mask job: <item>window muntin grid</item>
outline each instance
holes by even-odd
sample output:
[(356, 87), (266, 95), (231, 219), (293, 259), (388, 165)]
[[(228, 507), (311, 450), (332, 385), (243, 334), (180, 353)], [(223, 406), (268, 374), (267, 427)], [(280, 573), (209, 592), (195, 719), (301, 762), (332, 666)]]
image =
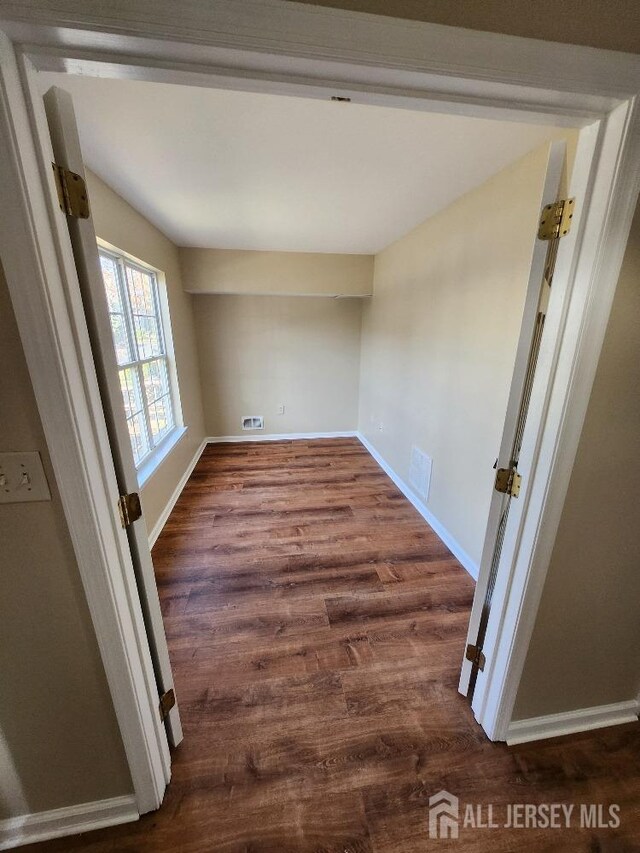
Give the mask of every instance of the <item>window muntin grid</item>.
[(100, 249), (99, 254), (107, 301), (126, 419), (136, 467), (141, 465), (176, 427), (174, 402), (171, 386), (156, 274), (119, 255)]

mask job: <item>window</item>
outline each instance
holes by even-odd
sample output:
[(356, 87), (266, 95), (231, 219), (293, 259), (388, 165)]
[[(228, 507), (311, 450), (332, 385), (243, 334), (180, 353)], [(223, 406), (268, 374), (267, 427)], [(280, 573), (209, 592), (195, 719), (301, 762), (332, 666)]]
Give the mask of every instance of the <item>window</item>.
[(135, 263), (129, 259), (100, 248), (99, 253), (106, 293), (124, 406), (135, 463), (138, 469), (176, 427), (175, 405), (170, 380), (170, 368), (162, 319), (156, 274), (151, 270)]

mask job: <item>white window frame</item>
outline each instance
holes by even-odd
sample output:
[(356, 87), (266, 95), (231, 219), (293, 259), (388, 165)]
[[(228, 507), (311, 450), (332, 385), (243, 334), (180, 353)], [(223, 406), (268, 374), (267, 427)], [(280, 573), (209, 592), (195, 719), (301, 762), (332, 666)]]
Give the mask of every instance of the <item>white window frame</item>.
[[(131, 312), (131, 306), (126, 281), (125, 264), (152, 276), (154, 283), (154, 302), (159, 325), (162, 347), (162, 355), (132, 361), (126, 364), (118, 364), (118, 371), (128, 367), (135, 367), (139, 369), (141, 391), (144, 398), (143, 413), (150, 446), (150, 451), (135, 464), (139, 485), (143, 486), (187, 431), (184, 425), (174, 351), (172, 330), (165, 276), (163, 272), (104, 240), (97, 238), (99, 254), (111, 258), (117, 264), (119, 277), (118, 284), (120, 295), (126, 315), (126, 328), (131, 352), (138, 355)], [(163, 358), (166, 365), (173, 422), (173, 426), (156, 444), (152, 446), (152, 435), (141, 367), (145, 363)]]

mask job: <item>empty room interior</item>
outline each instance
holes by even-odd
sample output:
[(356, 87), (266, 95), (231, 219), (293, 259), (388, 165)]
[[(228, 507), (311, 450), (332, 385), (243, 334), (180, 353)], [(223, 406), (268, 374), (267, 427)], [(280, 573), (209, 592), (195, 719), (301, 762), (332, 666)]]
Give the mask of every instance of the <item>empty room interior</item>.
[[(172, 731), (171, 781), (162, 808), (141, 820), (34, 846), (33, 850), (409, 851), (425, 849), (425, 802), (440, 788), (477, 800), (505, 804), (516, 785), (528, 788), (521, 796), (629, 803), (635, 795), (623, 778), (638, 774), (635, 724), (516, 745), (491, 742), (459, 687), (474, 596), (483, 557), (551, 153), (561, 151), (560, 192), (568, 191), (578, 143), (579, 128), (435, 110), (416, 104), (384, 105), (325, 98), (41, 72), (41, 95), (57, 86), (71, 96), (78, 128), (112, 352), (99, 354), (91, 337), (96, 366), (104, 357), (122, 394), (119, 405), (134, 465), (153, 572), (168, 651), (183, 738)], [(47, 685), (73, 670), (73, 685), (64, 698), (65, 733), (35, 748), (10, 723), (33, 700), (16, 664), (8, 665), (9, 699), (3, 726), (18, 776), (29, 780), (30, 812), (130, 795), (129, 769), (80, 582), (52, 580), (74, 556), (59, 497), (52, 486), (52, 502), (38, 505), (39, 524), (58, 539), (48, 558), (54, 574), (41, 586), (43, 615), (30, 626), (35, 648), (47, 645), (47, 612), (67, 613), (64, 641), (39, 664)], [(558, 659), (560, 615), (577, 588), (562, 572), (578, 522), (569, 512), (563, 519), (516, 695), (513, 724), (629, 699), (637, 679), (632, 656), (588, 681), (578, 665)], [(8, 390), (27, 371), (4, 282), (2, 324)], [(29, 410), (9, 413), (7, 431), (40, 436), (41, 427), (33, 400)], [(9, 587), (8, 599), (31, 595), (26, 577)], [(17, 631), (5, 652), (17, 662), (24, 637)], [(635, 632), (630, 619), (616, 624), (620, 643)], [(575, 842), (595, 835), (575, 828)], [(8, 801), (6, 819), (22, 812)]]

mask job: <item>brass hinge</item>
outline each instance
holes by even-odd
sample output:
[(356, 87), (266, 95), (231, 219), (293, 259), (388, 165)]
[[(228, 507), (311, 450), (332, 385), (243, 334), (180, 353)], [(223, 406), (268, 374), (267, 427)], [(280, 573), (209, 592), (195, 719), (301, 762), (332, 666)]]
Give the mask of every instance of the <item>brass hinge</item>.
[(486, 663), (486, 659), (484, 654), (478, 646), (469, 643), (466, 648), (466, 652), (465, 656), (467, 660), (471, 662), (481, 671), (483, 671)]
[(545, 206), (542, 211), (539, 226), (538, 237), (542, 240), (550, 240), (564, 236), (569, 233), (574, 212), (575, 202), (575, 198), (561, 199), (551, 204)]
[(509, 494), (513, 497), (518, 498), (520, 491), (522, 478), (515, 468), (501, 469), (496, 470), (495, 486), (495, 490), (501, 493)]
[(57, 188), (59, 202), (61, 210), (71, 217), (85, 219), (89, 218), (90, 212), (87, 190), (84, 179), (78, 174), (53, 162), (52, 164)]
[(160, 716), (163, 721), (165, 720), (176, 703), (175, 694), (172, 687), (161, 696), (159, 704)]
[(125, 528), (137, 520), (142, 517), (142, 511), (140, 499), (138, 493), (132, 493), (120, 496), (118, 503), (122, 526)]

